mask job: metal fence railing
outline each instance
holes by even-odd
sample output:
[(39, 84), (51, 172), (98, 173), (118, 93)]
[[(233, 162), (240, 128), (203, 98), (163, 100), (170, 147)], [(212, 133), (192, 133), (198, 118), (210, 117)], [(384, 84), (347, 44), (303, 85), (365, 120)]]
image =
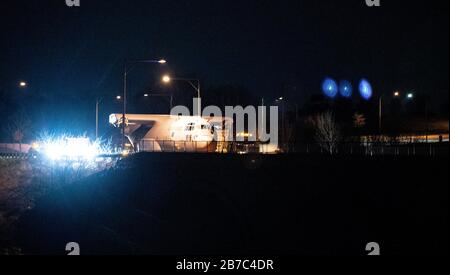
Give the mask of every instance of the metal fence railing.
[(448, 142), (436, 143), (397, 143), (375, 142), (366, 142), (362, 143), (349, 142), (345, 143), (340, 143), (333, 146), (329, 144), (311, 143), (293, 143), (281, 144), (280, 147), (281, 151), (288, 153), (318, 154), (349, 155), (356, 155), (381, 156), (386, 155), (409, 156), (429, 156), (448, 155)]
[(269, 145), (256, 142), (227, 142), (185, 141), (155, 140), (143, 140), (135, 148), (136, 152), (165, 152), (188, 153), (233, 153), (237, 154), (258, 153), (287, 153), (331, 155), (365, 155), (369, 156), (384, 155), (413, 156), (420, 155), (427, 156), (448, 155), (448, 142), (430, 143), (399, 143), (377, 142), (342, 142), (337, 144), (317, 143), (282, 143), (277, 146), (270, 146), (269, 150), (265, 149)]
[[(338, 144), (314, 143), (282, 143), (276, 146), (261, 143), (239, 142), (222, 142), (190, 141), (149, 140), (148, 140), (139, 142), (134, 148), (134, 152), (152, 152), (175, 153), (208, 153), (251, 154), (295, 154), (318, 155), (351, 155), (374, 156), (448, 156), (449, 152), (449, 142), (423, 143), (397, 143), (375, 142), (355, 143), (357, 142), (342, 142)], [(36, 153), (0, 153), (0, 158), (5, 159), (27, 159), (39, 157)], [(114, 155), (108, 155), (108, 157), (115, 156), (120, 157), (121, 153)]]

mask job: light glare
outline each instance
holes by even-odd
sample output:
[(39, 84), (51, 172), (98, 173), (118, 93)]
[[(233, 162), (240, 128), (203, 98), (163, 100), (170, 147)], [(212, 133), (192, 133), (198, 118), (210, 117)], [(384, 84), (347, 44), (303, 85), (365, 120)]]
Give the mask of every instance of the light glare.
[(363, 79), (360, 82), (359, 86), (359, 90), (361, 95), (365, 100), (369, 100), (372, 96), (372, 87), (370, 83), (367, 80)]
[(347, 98), (351, 97), (352, 93), (352, 86), (350, 82), (345, 80), (344, 80), (340, 82), (340, 86), (339, 89), (341, 96)]
[(322, 89), (325, 95), (330, 98), (335, 98), (338, 92), (338, 88), (337, 84), (334, 80), (330, 78), (326, 78), (323, 82), (322, 85)]
[(63, 136), (56, 138), (49, 138), (42, 141), (39, 145), (39, 151), (43, 154), (49, 159), (55, 161), (59, 160), (72, 161), (83, 161), (88, 162), (95, 161), (97, 157), (103, 154), (108, 154), (112, 152), (106, 147), (102, 147), (99, 140), (94, 141), (90, 141), (90, 139), (85, 137), (71, 137)]

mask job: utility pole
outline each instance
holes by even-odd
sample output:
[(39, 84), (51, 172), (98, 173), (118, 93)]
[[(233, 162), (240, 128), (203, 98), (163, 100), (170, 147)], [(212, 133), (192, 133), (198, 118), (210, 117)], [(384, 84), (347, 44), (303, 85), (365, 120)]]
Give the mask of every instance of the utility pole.
[(96, 104), (96, 121), (95, 132), (95, 136), (96, 140), (98, 139), (98, 135), (99, 131), (98, 132), (99, 124), (99, 105), (100, 101), (97, 97)]
[(382, 101), (383, 96), (382, 94), (379, 98), (379, 122), (378, 120), (379, 124), (379, 133), (381, 136), (382, 132), (382, 110), (383, 106)]
[(426, 97), (425, 102), (425, 108), (426, 124), (426, 143), (428, 143), (429, 135), (429, 112), (428, 101)]
[(127, 74), (128, 76), (127, 62), (125, 65), (123, 82), (124, 87), (123, 92), (123, 96), (122, 101), (123, 99), (122, 118), (122, 122), (121, 126), (122, 130), (122, 150), (125, 150), (126, 136), (125, 132), (126, 116), (126, 106), (127, 88)]

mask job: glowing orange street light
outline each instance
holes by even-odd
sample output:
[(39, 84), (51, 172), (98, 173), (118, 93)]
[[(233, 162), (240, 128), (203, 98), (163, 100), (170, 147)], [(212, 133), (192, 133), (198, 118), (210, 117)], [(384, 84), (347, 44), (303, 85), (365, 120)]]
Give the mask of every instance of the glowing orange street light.
[(171, 82), (171, 77), (167, 75), (164, 75), (162, 79), (162, 80), (164, 83), (168, 83)]

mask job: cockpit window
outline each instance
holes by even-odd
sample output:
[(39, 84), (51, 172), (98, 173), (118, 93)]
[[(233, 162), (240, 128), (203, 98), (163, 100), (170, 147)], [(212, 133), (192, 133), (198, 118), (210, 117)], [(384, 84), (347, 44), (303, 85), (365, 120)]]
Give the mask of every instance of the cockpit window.
[(187, 131), (193, 131), (195, 126), (195, 123), (188, 123), (188, 124), (185, 129)]

